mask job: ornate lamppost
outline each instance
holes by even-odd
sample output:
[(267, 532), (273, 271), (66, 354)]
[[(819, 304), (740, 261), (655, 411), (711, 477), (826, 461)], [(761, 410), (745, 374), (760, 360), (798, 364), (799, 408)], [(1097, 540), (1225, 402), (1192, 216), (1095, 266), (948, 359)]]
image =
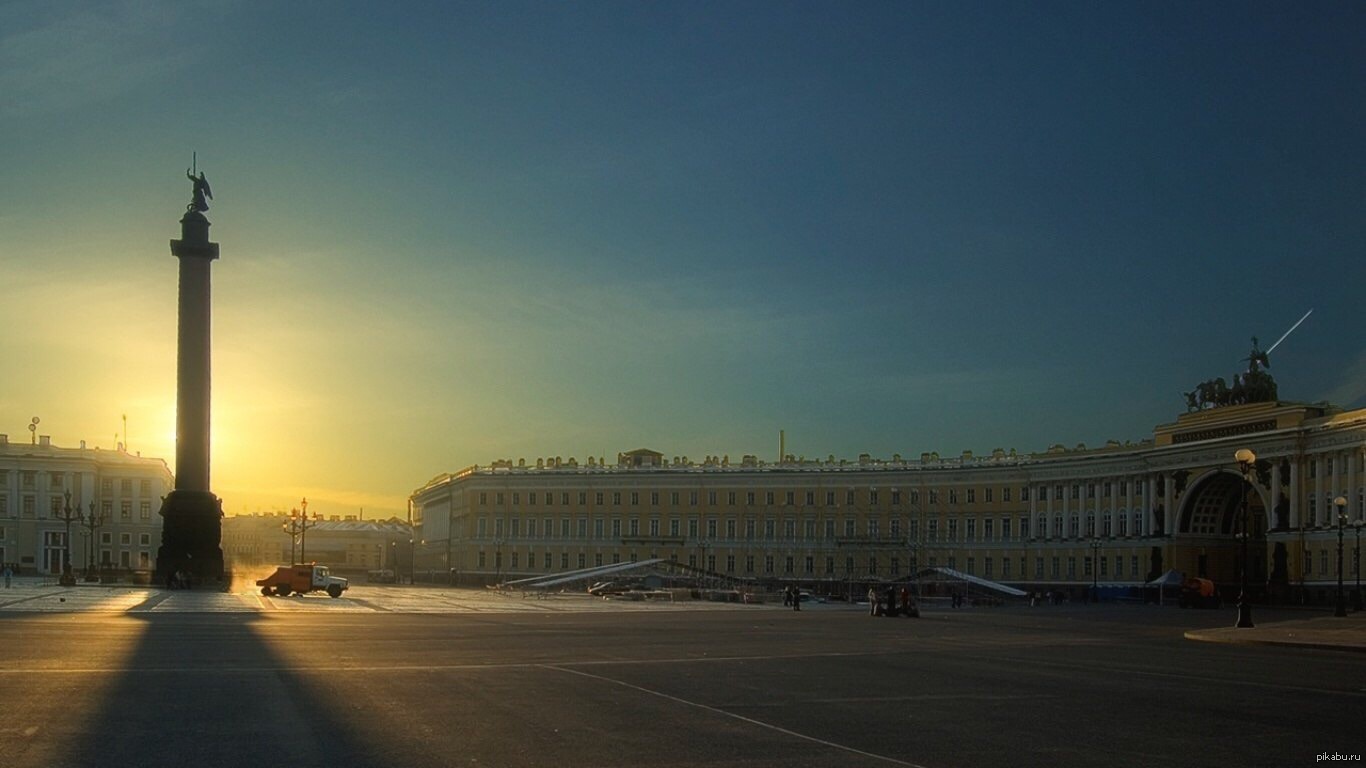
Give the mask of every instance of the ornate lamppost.
[(1339, 496), (1332, 501), (1336, 511), (1338, 535), (1337, 558), (1337, 585), (1334, 617), (1347, 617), (1347, 612), (1343, 589), (1344, 529), (1347, 501), (1345, 497)]
[(295, 565), (298, 561), (295, 556), (301, 530), (298, 515), (298, 509), (291, 509), (288, 522), (282, 526), (282, 530), (290, 536), (291, 540), (291, 548), (290, 565)]
[(63, 586), (75, 586), (75, 578), (71, 566), (71, 550), (70, 546), (71, 532), (71, 522), (80, 520), (81, 514), (78, 503), (74, 510), (71, 504), (71, 492), (69, 488), (63, 493), (64, 503), (60, 519), (65, 522), (65, 532), (63, 542), (63, 559), (59, 584)]
[(94, 549), (97, 541), (95, 533), (104, 524), (104, 516), (103, 512), (96, 513), (97, 506), (95, 501), (89, 501), (88, 506), (88, 513), (79, 521), (87, 529), (86, 566), (86, 579), (91, 580), (95, 579)]
[(315, 512), (311, 523), (307, 513), (307, 500), (306, 497), (301, 500), (301, 505), (302, 509), (299, 515), (300, 553), (300, 563), (306, 562), (306, 534), (308, 529), (316, 526), (320, 518), (320, 514)]
[(1238, 617), (1235, 626), (1239, 628), (1254, 628), (1251, 612), (1251, 604), (1248, 596), (1247, 573), (1249, 563), (1248, 542), (1250, 532), (1249, 525), (1249, 506), (1248, 497), (1251, 491), (1251, 473), (1255, 467), (1256, 455), (1252, 450), (1244, 448), (1236, 451), (1234, 457), (1238, 464), (1243, 478), (1242, 519), (1242, 553), (1240, 573), (1241, 590), (1237, 601)]
[(1091, 602), (1095, 603), (1099, 603), (1098, 588), (1099, 552), (1104, 543), (1097, 537), (1091, 540), (1089, 545), (1093, 553), (1091, 567), (1093, 578), (1093, 585)]
[(1352, 594), (1353, 608), (1354, 612), (1363, 610), (1363, 601), (1360, 583), (1360, 538), (1363, 525), (1366, 525), (1366, 521), (1359, 517), (1352, 524), (1355, 534), (1355, 545), (1353, 554), (1355, 579), (1355, 587)]

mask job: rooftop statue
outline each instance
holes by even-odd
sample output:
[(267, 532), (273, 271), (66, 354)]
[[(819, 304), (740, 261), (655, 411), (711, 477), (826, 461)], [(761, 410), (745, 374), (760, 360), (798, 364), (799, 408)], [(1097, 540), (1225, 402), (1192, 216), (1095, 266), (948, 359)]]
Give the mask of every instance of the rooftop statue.
[(213, 199), (211, 189), (202, 171), (196, 176), (187, 168), (186, 175), (193, 183), (192, 201), (187, 206), (187, 212), (203, 212), (208, 210), (206, 199)]
[(1278, 397), (1277, 385), (1266, 369), (1270, 368), (1269, 351), (1260, 351), (1257, 338), (1253, 336), (1251, 353), (1243, 360), (1248, 363), (1247, 371), (1240, 376), (1235, 374), (1231, 388), (1222, 377), (1201, 382), (1193, 391), (1183, 393), (1189, 412), (1224, 406), (1276, 401)]

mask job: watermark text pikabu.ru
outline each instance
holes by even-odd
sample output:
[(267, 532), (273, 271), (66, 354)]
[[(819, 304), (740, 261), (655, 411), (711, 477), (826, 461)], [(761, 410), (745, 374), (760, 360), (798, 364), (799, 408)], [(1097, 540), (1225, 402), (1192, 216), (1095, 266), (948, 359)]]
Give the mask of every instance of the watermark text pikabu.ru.
[(1324, 752), (1317, 755), (1316, 762), (1333, 761), (1355, 761), (1359, 762), (1363, 759), (1360, 753), (1353, 754), (1333, 753)]

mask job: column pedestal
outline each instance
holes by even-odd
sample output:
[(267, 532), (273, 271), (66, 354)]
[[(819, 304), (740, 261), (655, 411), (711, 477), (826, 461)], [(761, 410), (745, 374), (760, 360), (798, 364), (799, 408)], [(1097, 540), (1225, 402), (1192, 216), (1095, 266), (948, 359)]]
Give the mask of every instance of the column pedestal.
[(186, 573), (196, 585), (218, 585), (223, 578), (224, 568), (221, 546), (221, 501), (211, 492), (176, 490), (164, 498), (160, 513), (163, 518), (162, 543), (158, 550), (156, 574), (157, 584), (164, 585), (179, 571)]

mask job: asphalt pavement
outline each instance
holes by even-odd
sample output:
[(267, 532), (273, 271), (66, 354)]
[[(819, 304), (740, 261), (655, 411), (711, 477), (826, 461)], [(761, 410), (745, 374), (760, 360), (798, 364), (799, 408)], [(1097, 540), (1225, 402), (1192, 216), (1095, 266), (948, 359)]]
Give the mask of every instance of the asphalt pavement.
[[(1366, 753), (1366, 740), (1351, 723), (1366, 702), (1366, 656), (1321, 648), (1194, 642), (1187, 633), (1222, 632), (1233, 612), (1116, 605), (927, 610), (921, 619), (871, 618), (858, 609), (826, 604), (794, 612), (775, 605), (640, 606), (588, 600), (533, 600), (458, 589), (435, 610), (394, 610), (434, 599), (427, 588), (356, 589), (352, 598), (277, 598), (308, 609), (254, 607), (243, 594), (157, 593), (140, 600), (111, 590), (102, 601), (47, 592), (45, 587), (28, 590), (24, 601), (0, 594), (0, 763), (9, 768), (48, 766), (521, 766), (940, 766), (1013, 765), (1106, 766), (1309, 765), (1321, 755)], [(1333, 617), (1267, 609), (1257, 612), (1258, 632), (1291, 622), (1315, 624)]]

